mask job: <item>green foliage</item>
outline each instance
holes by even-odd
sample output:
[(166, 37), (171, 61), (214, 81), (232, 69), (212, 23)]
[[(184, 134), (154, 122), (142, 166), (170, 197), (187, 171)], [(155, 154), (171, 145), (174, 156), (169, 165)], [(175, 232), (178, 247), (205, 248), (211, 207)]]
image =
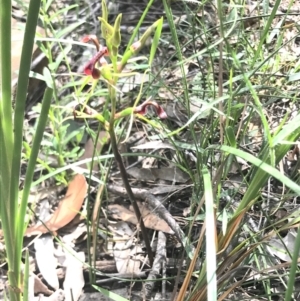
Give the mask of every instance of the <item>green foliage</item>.
[[(197, 13), (186, 11), (184, 23), (179, 26), (175, 21), (171, 2), (163, 0), (164, 9), (171, 34), (163, 32), (163, 18), (159, 19), (141, 33), (140, 38), (136, 39), (153, 0), (149, 2), (124, 51), (120, 48), (123, 41), (120, 28), (122, 19), (121, 14), (109, 25), (107, 3), (102, 0), (101, 32), (106, 44), (101, 48), (98, 41), (88, 38), (96, 44), (98, 59), (90, 61), (87, 71), (95, 79), (89, 90), (85, 91), (91, 76), (76, 80), (66, 57), (71, 54), (72, 45), (65, 46), (62, 38), (68, 32), (74, 31), (83, 21), (61, 28), (53, 28), (51, 23), (74, 5), (61, 10), (50, 16), (47, 14), (51, 1), (44, 2), (42, 9), (42, 22), (53, 38), (40, 45), (50, 62), (49, 69), (39, 76), (54, 90), (54, 106), (49, 109), (49, 103), (52, 93), (51, 88), (46, 91), (38, 125), (34, 129), (34, 144), (23, 143), (29, 163), (20, 207), (17, 200), (20, 194), (18, 189), (21, 155), (24, 108), (30, 61), (39, 1), (32, 0), (29, 12), (15, 108), (11, 104), (10, 59), (10, 11), (6, 8), (11, 6), (10, 0), (0, 0), (0, 10), (1, 84), (0, 115), (0, 212), (7, 248), (7, 257), (10, 268), (9, 279), (12, 287), (18, 288), (22, 285), (19, 274), (23, 227), (28, 195), (36, 159), (49, 173), (36, 181), (35, 185), (51, 176), (55, 176), (58, 181), (65, 182), (66, 171), (79, 153), (78, 144), (84, 134), (82, 130), (85, 124), (74, 129), (72, 123), (64, 119), (72, 113), (70, 108), (63, 109), (53, 80), (61, 63), (65, 62), (71, 79), (63, 88), (72, 87), (75, 93), (65, 96), (65, 103), (75, 99), (86, 105), (94, 97), (106, 97), (103, 111), (77, 111), (77, 118), (97, 120), (111, 135), (114, 157), (118, 158), (116, 134), (125, 130), (120, 120), (134, 115), (159, 131), (158, 136), (171, 143), (176, 153), (176, 165), (189, 174), (192, 182), (191, 214), (184, 220), (190, 224), (187, 241), (195, 239), (192, 235), (196, 221), (206, 224), (206, 230), (199, 234), (200, 249), (196, 255), (204, 264), (191, 268), (191, 276), (184, 274), (185, 280), (189, 286), (188, 300), (225, 300), (236, 285), (243, 285), (243, 280), (233, 283), (234, 273), (245, 265), (256, 264), (256, 268), (269, 268), (265, 244), (268, 240), (268, 229), (287, 230), (300, 222), (296, 212), (281, 220), (285, 225), (275, 229), (279, 222), (273, 223), (269, 215), (259, 208), (269, 203), (270, 197), (265, 198), (266, 184), (275, 179), (286, 189), (280, 199), (281, 203), (300, 194), (298, 168), (294, 169), (296, 176), (292, 178), (277, 169), (280, 163), (300, 137), (298, 95), (288, 83), (287, 78), (297, 86), (299, 63), (293, 55), (284, 52), (285, 47), (294, 42), (295, 36), (285, 38), (285, 21), (290, 14), (278, 14), (279, 0), (268, 10), (264, 3), (263, 14), (252, 16), (245, 15), (248, 8), (242, 3), (216, 1), (215, 14), (212, 24), (200, 17), (206, 13), (205, 5), (198, 3)], [(132, 106), (117, 112), (116, 95), (118, 81), (143, 69), (146, 76), (150, 73), (159, 44), (163, 40), (166, 45), (175, 45), (174, 55), (167, 49), (163, 49), (169, 56), (146, 92), (152, 96), (163, 87), (172, 97), (165, 102), (180, 103), (187, 117), (179, 126), (148, 119), (142, 115), (149, 103), (143, 102), (139, 106), (142, 95), (142, 86)], [(286, 284), (285, 300), (290, 300), (293, 292), (293, 284), (298, 272), (296, 263), (300, 238), (296, 237), (293, 261)], [(290, 102), (275, 128), (271, 123), (274, 114), (268, 111), (272, 103)], [(43, 160), (37, 159), (39, 144), (43, 152), (57, 158), (58, 167), (53, 168)], [(255, 231), (247, 224), (249, 217), (258, 216), (266, 221), (266, 225)], [(149, 57), (134, 61), (135, 57), (144, 46), (150, 37), (152, 41)], [(257, 283), (262, 283), (267, 299), (272, 300), (271, 281), (257, 278)], [(261, 135), (259, 142), (254, 144), (255, 130), (249, 131), (254, 120), (259, 120)], [(171, 65), (180, 75), (176, 78), (176, 84), (163, 78), (172, 74)], [(42, 135), (47, 117), (54, 136)], [(239, 180), (234, 187), (226, 188), (235, 172)], [(59, 55), (54, 59), (50, 50), (55, 45), (59, 45)], [(259, 29), (245, 26), (248, 21), (258, 21)], [(97, 156), (100, 163), (111, 159), (113, 155)], [(127, 75), (124, 70), (127, 64), (135, 65)], [(193, 151), (193, 164), (188, 160), (186, 153)], [(11, 292), (11, 300), (20, 300), (17, 293)], [(182, 4), (187, 11), (189, 2), (183, 0)], [(198, 73), (191, 80), (187, 75), (194, 72)], [(83, 162), (74, 162), (73, 167)], [(256, 41), (251, 36), (257, 34)]]
[[(100, 17), (102, 35), (105, 40), (106, 44), (105, 46), (101, 48), (97, 38), (93, 36), (88, 36), (83, 38), (84, 42), (92, 41), (98, 50), (97, 54), (92, 58), (86, 66), (85, 71), (86, 75), (90, 75), (95, 79), (99, 79), (100, 75), (109, 83), (108, 86), (109, 96), (113, 106), (111, 114), (111, 120), (120, 118), (121, 117), (125, 117), (137, 113), (135, 107), (131, 108), (127, 108), (120, 112), (116, 113), (115, 102), (116, 85), (120, 77), (128, 76), (132, 75), (121, 74), (129, 60), (143, 48), (153, 32), (154, 32), (154, 42), (152, 45), (150, 52), (149, 67), (151, 64), (155, 55), (162, 30), (163, 18), (160, 19), (155, 22), (147, 29), (139, 40), (131, 45), (121, 57), (121, 59), (118, 63), (118, 56), (121, 39), (120, 29), (122, 14), (118, 15), (113, 26), (107, 22), (108, 16), (107, 7), (105, 1), (102, 1), (102, 17)], [(103, 117), (101, 113), (93, 111), (92, 116), (98, 120), (108, 129), (107, 119)], [(91, 115), (79, 113), (81, 118), (86, 118), (91, 117)], [(112, 66), (107, 62), (104, 56), (108, 55), (110, 59), (112, 63)], [(99, 60), (99, 70), (95, 66)], [(108, 54), (106, 52), (106, 46), (108, 50)]]
[[(164, 137), (173, 143), (177, 148), (177, 157), (184, 156), (181, 146), (178, 142), (187, 130), (191, 136), (190, 141), (184, 149), (199, 149), (196, 153), (196, 165), (192, 172), (192, 177), (194, 186), (191, 216), (206, 223), (211, 222), (212, 217), (204, 204), (211, 189), (204, 181), (207, 165), (211, 174), (216, 214), (216, 220), (222, 221), (222, 229), (216, 238), (218, 244), (217, 259), (218, 299), (224, 300), (236, 287), (230, 276), (234, 269), (254, 262), (250, 259), (256, 256), (257, 260), (254, 264), (264, 262), (264, 256), (271, 256), (267, 252), (263, 256), (257, 248), (266, 249), (264, 245), (268, 239), (267, 234), (269, 230), (262, 226), (258, 233), (248, 226), (248, 219), (254, 212), (272, 228), (276, 227), (268, 213), (257, 211), (253, 208), (267, 206), (272, 198), (273, 181), (286, 189), (280, 199), (280, 207), (286, 200), (299, 195), (299, 179), (292, 178), (279, 168), (290, 149), (294, 147), (300, 137), (299, 124), (298, 85), (294, 88), (287, 80), (286, 75), (298, 71), (289, 65), (291, 61), (298, 62), (292, 51), (287, 50), (296, 36), (294, 30), (284, 28), (285, 21), (289, 18), (289, 13), (283, 14), (278, 19), (281, 1), (275, 1), (271, 8), (267, 4), (257, 11), (253, 11), (259, 31), (246, 24), (246, 5), (217, 1), (212, 14), (212, 21), (198, 16), (209, 14), (209, 9), (200, 4), (196, 14), (190, 20), (187, 32), (181, 32), (174, 20), (171, 6), (168, 1), (163, 1), (167, 19), (176, 53), (170, 60), (175, 60), (181, 83), (178, 91), (173, 87), (164, 86), (177, 102), (185, 108), (189, 118), (180, 128), (167, 129)], [(204, 276), (215, 272), (213, 264), (204, 264), (197, 272), (198, 282), (189, 295), (188, 300), (200, 300), (215, 299), (215, 290), (209, 290), (210, 283)], [(200, 234), (200, 238), (207, 241), (199, 250), (200, 262), (208, 260), (207, 244), (211, 243), (211, 229), (206, 229), (206, 237)], [(197, 74), (189, 81), (183, 66), (190, 68), (193, 63), (197, 65)], [(272, 301), (270, 281), (261, 281), (265, 290), (266, 298)], [(289, 280), (288, 284), (290, 291), (286, 293), (285, 300), (290, 300), (293, 280)], [(238, 180), (234, 188), (227, 188), (228, 183), (237, 176)], [(249, 238), (242, 243), (235, 241), (236, 237), (242, 237), (244, 232)], [(294, 108), (294, 113), (286, 109), (283, 99)], [(285, 113), (278, 118), (276, 108), (281, 107)], [(297, 221), (288, 222), (286, 217), (287, 228), (292, 227)], [(188, 164), (182, 159), (182, 168), (190, 169)], [(254, 124), (261, 132), (249, 129)], [(288, 1), (289, 10), (295, 1)], [(192, 279), (187, 275), (185, 281), (188, 282)], [(295, 276), (296, 272), (292, 268), (291, 275)], [(259, 265), (263, 269), (271, 266)], [(248, 164), (250, 168), (240, 169)], [(259, 143), (252, 142), (258, 137)], [(198, 227), (191, 222), (190, 227)], [(244, 284), (242, 280), (235, 285)], [(263, 196), (268, 190), (268, 197)], [(231, 252), (225, 250), (232, 247)], [(253, 149), (251, 143), (256, 144)], [(227, 205), (223, 208), (225, 200)]]
[[(41, 114), (39, 120), (38, 126), (35, 133), (33, 144), (27, 169), (21, 202), (19, 205), (19, 182), (22, 148), (24, 114), (32, 52), (40, 4), (40, 0), (31, 0), (29, 6), (21, 57), (21, 59), (16, 96), (15, 106), (14, 110), (12, 110), (11, 71), (11, 1), (7, 0), (0, 1), (1, 8), (0, 21), (0, 38), (1, 44), (0, 59), (1, 72), (0, 118), (0, 145), (1, 149), (0, 180), (0, 214), (7, 253), (6, 252), (9, 269), (9, 281), (11, 288), (9, 291), (11, 301), (21, 300), (21, 257), (25, 218), (28, 197), (33, 175), (34, 168), (47, 119), (49, 109), (53, 91), (49, 88), (46, 90), (42, 104)], [(28, 296), (23, 296), (26, 301)]]

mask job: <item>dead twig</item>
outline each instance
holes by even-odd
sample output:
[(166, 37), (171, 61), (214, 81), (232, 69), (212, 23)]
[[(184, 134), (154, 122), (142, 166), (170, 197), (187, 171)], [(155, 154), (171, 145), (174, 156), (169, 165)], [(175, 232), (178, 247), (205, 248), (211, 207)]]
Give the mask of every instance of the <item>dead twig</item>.
[(145, 283), (146, 299), (146, 300), (150, 300), (151, 299), (151, 295), (155, 284), (155, 280), (159, 277), (162, 264), (162, 263), (166, 261), (166, 238), (165, 234), (161, 231), (159, 231), (158, 236), (157, 246), (156, 253), (153, 265), (151, 270), (147, 278), (148, 281)]

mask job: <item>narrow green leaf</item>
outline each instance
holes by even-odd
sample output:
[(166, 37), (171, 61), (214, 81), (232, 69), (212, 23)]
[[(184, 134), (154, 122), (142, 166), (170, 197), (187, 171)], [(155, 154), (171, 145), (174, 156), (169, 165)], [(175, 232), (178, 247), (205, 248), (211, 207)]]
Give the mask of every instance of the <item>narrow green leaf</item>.
[[(31, 301), (34, 296), (29, 296), (30, 291), (29, 288), (29, 279), (30, 275), (29, 270), (29, 253), (27, 248), (25, 258), (25, 270), (24, 274), (23, 289), (23, 301)], [(32, 291), (31, 293), (33, 293)]]
[(19, 181), (20, 168), (21, 162), (21, 156), (23, 137), (23, 130), (24, 116), (29, 78), (29, 75), (35, 35), (41, 0), (31, 0), (30, 2), (25, 30), (24, 39), (21, 56), (20, 67), (18, 79), (14, 117), (14, 144), (13, 153), (12, 170), (14, 171), (11, 177), (11, 214), (15, 217), (17, 213)]
[(129, 301), (129, 300), (115, 293), (101, 287), (93, 285), (94, 289), (100, 292), (105, 296), (106, 296), (115, 301)]
[(206, 167), (202, 169), (203, 180), (204, 186), (206, 217), (205, 222), (206, 220), (206, 243), (207, 265), (207, 301), (217, 301), (217, 285), (216, 272), (217, 268), (216, 255), (217, 252), (216, 247), (216, 227), (214, 209), (214, 201), (212, 189), (212, 185), (209, 172)]
[(60, 38), (65, 36), (66, 34), (70, 33), (76, 29), (78, 27), (84, 23), (85, 23), (85, 20), (81, 20), (75, 23), (73, 23), (59, 31), (57, 34), (55, 34), (56, 39), (60, 39)]
[(159, 42), (161, 35), (163, 24), (163, 16), (157, 23), (157, 25), (154, 36), (151, 47), (149, 59), (149, 65), (151, 66), (157, 50)]
[(43, 70), (43, 76), (47, 85), (49, 88), (53, 89), (53, 80), (49, 69), (45, 67)]
[(147, 1), (147, 6), (144, 10), (142, 15), (138, 23), (135, 27), (129, 41), (125, 51), (123, 52), (125, 53), (129, 50), (135, 38), (139, 32), (141, 26), (148, 13), (150, 8), (152, 5), (154, 1), (155, 0), (151, 0)]
[(53, 91), (51, 88), (46, 88), (42, 102), (41, 111), (36, 130), (31, 151), (26, 173), (23, 192), (22, 194), (22, 198), (17, 221), (17, 234), (18, 238), (22, 243), (22, 238), (25, 230), (24, 224), (28, 198), (30, 191), (32, 181), (36, 162), (40, 148), (40, 143), (41, 143), (48, 118), (48, 114), (50, 107)]
[(223, 145), (222, 146), (216, 145), (212, 145), (207, 149), (218, 149), (225, 152), (235, 155), (244, 159), (249, 162), (258, 167), (257, 171), (254, 175), (250, 184), (237, 210), (236, 211), (236, 215), (242, 210), (247, 207), (247, 206), (252, 200), (256, 198), (259, 191), (265, 184), (268, 178), (271, 176), (275, 178), (280, 181), (296, 193), (300, 195), (300, 186), (288, 178), (275, 168), (270, 165), (266, 163), (262, 160), (250, 154), (238, 149), (229, 146)]
[(288, 276), (288, 283), (286, 291), (284, 300), (287, 301), (288, 301), (292, 300), (292, 294), (294, 293), (295, 289), (294, 289), (296, 273), (298, 270), (298, 262), (300, 247), (300, 227), (298, 227), (298, 230), (296, 240), (294, 241), (293, 250), (292, 262), (290, 268), (290, 270)]
[(233, 128), (230, 126), (228, 126), (225, 130), (225, 134), (228, 142), (231, 147), (232, 145), (232, 147), (236, 148), (237, 146), (236, 140)]
[(0, 81), (0, 120), (2, 129), (1, 134), (3, 134), (2, 138), (2, 146), (5, 153), (7, 157), (4, 159), (8, 161), (8, 168), (6, 176), (9, 177), (11, 170), (12, 155), (13, 143), (12, 110), (11, 76), (11, 0), (0, 0), (0, 64), (1, 68)]
[[(300, 114), (299, 114), (291, 121), (293, 122), (288, 122), (288, 124), (284, 126), (283, 127), (281, 131), (274, 137), (273, 142), (273, 146), (287, 144), (291, 144), (287, 142), (294, 142), (300, 134)], [(294, 138), (290, 137), (293, 136)]]
[[(255, 55), (252, 61), (253, 61), (253, 66), (258, 60), (258, 58), (261, 53), (263, 53), (262, 48), (262, 47), (265, 42), (267, 35), (269, 34), (272, 23), (278, 11), (279, 6), (281, 2), (281, 0), (276, 0), (273, 5), (272, 10), (268, 18), (266, 19), (267, 21), (265, 25), (266, 26), (263, 26), (264, 29), (259, 40), (259, 43), (256, 49)], [(291, 3), (293, 3), (292, 0)]]
[[(177, 55), (180, 66), (182, 82), (182, 88), (184, 96), (184, 98), (187, 103), (186, 104), (187, 109), (188, 107), (188, 112), (190, 106), (188, 101), (189, 101), (188, 85), (184, 67), (185, 63), (184, 62), (184, 58), (182, 52), (182, 48), (179, 42), (176, 26), (174, 20), (173, 14), (168, 0), (162, 0), (167, 21), (170, 28), (172, 39), (172, 43), (173, 41), (176, 51), (176, 55)], [(199, 57), (199, 55), (196, 56)]]

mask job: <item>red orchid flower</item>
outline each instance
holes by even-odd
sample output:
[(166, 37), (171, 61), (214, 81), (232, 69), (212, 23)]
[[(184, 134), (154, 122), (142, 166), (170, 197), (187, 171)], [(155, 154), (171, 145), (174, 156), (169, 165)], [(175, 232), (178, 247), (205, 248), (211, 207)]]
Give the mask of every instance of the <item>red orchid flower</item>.
[(160, 119), (166, 119), (167, 117), (167, 115), (163, 108), (156, 102), (155, 101), (147, 100), (145, 102), (135, 108), (134, 113), (139, 113), (137, 114), (145, 115), (147, 112), (147, 107), (150, 106), (154, 107), (154, 110), (155, 108), (157, 114)]
[(101, 74), (100, 70), (95, 67), (96, 63), (99, 61), (101, 65), (107, 64), (106, 60), (103, 57), (108, 55), (108, 51), (107, 47), (104, 47), (99, 44), (97, 37), (93, 35), (89, 35), (89, 36), (84, 37), (81, 41), (85, 43), (91, 41), (95, 44), (97, 51), (97, 52), (93, 57), (86, 65), (84, 68), (84, 72), (86, 75), (90, 75), (95, 79), (99, 79)]

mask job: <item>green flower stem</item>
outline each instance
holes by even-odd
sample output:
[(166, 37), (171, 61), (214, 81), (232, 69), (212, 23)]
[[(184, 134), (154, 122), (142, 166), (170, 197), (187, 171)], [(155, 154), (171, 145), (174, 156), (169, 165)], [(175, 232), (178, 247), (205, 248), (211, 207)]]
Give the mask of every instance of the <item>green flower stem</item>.
[[(116, 114), (116, 85), (120, 74), (131, 56), (138, 53), (145, 44), (149, 36), (155, 31), (154, 43), (151, 48), (151, 56), (150, 60), (152, 63), (161, 33), (163, 19), (161, 18), (150, 26), (142, 36), (140, 40), (132, 44), (135, 37), (138, 32), (142, 22), (151, 6), (154, 0), (150, 0), (141, 18), (132, 35), (129, 43), (120, 62), (118, 64), (118, 49), (121, 41), (120, 28), (122, 15), (120, 14), (115, 21), (114, 28), (107, 22), (108, 18), (108, 11), (105, 0), (102, 0), (102, 17), (100, 17), (102, 35), (106, 42), (107, 49), (108, 47), (110, 59), (112, 64), (113, 74), (111, 74), (109, 68), (106, 72), (102, 72), (102, 76), (108, 81), (108, 90), (111, 103), (111, 112), (108, 132), (110, 135), (111, 144), (115, 159), (118, 163), (122, 179), (126, 190), (135, 212), (137, 218), (139, 222), (149, 257), (151, 267), (153, 263), (153, 256), (150, 243), (145, 226), (143, 222), (141, 214), (128, 180), (127, 173), (120, 154), (118, 150), (118, 145), (115, 133), (115, 120), (132, 114), (134, 113), (136, 107), (128, 108)], [(102, 71), (106, 71), (106, 66), (104, 66)], [(136, 105), (138, 98), (135, 104)]]
[(130, 108), (127, 108), (117, 113), (115, 113), (114, 118), (114, 120), (120, 119), (121, 118), (126, 117), (132, 114), (133, 114), (134, 110), (134, 108), (132, 107), (128, 107)]

